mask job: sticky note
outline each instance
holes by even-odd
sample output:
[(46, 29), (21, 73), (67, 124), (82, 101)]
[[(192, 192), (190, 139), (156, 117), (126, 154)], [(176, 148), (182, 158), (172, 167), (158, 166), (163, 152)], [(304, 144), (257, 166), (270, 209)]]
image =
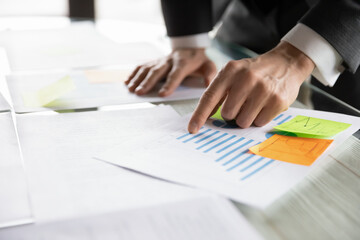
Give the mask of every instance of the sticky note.
[(257, 145), (250, 148), (249, 150), (254, 154), (264, 157), (282, 161), (297, 164), (309, 166), (323, 153), (332, 142), (334, 140), (327, 139), (305, 138), (280, 135), (276, 134), (271, 137), (263, 142)]
[(118, 82), (124, 82), (128, 77), (131, 73), (131, 71), (129, 70), (121, 70), (117, 69), (119, 70), (88, 70), (84, 71), (84, 73), (89, 82), (93, 84), (109, 83)]
[(307, 137), (314, 137), (318, 136), (327, 137), (333, 136), (344, 130), (348, 128), (351, 124), (322, 119), (305, 116), (299, 115), (289, 121), (275, 127), (274, 128), (281, 131), (285, 131), (289, 132), (310, 135)]
[(224, 120), (221, 115), (221, 105), (216, 112), (210, 117), (212, 118), (224, 121)]
[(57, 81), (38, 90), (33, 92), (26, 93), (22, 95), (23, 101), (25, 106), (32, 107), (36, 107), (45, 106), (55, 100), (75, 89), (75, 85), (73, 81), (70, 77), (71, 76), (65, 76)]

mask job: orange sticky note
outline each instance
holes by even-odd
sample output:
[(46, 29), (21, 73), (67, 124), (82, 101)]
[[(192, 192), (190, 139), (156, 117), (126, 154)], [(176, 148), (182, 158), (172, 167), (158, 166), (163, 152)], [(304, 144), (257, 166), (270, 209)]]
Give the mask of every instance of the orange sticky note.
[(321, 155), (332, 142), (334, 140), (327, 139), (305, 138), (280, 135), (276, 134), (271, 137), (262, 143), (252, 147), (248, 150), (253, 153), (264, 157), (282, 161), (292, 163), (304, 165), (309, 166)]

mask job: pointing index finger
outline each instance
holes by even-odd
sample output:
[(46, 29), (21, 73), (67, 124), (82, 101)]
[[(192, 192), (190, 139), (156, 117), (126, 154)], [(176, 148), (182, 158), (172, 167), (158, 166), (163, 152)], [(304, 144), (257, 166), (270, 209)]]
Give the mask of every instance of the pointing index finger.
[(200, 128), (206, 121), (210, 116), (214, 109), (218, 104), (221, 100), (225, 94), (227, 87), (221, 76), (215, 77), (215, 79), (205, 91), (201, 97), (199, 103), (190, 120), (188, 126), (188, 131), (191, 133), (197, 133)]

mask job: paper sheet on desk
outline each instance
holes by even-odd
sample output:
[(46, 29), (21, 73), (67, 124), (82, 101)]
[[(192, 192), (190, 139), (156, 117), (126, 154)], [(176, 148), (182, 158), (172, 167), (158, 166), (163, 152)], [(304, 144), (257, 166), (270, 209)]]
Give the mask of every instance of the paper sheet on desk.
[[(135, 144), (129, 142), (121, 147), (115, 147), (95, 158), (114, 164), (168, 180), (203, 188), (229, 197), (238, 201), (262, 208), (266, 207), (306, 176), (311, 167), (283, 162), (254, 155), (248, 152), (249, 147), (256, 145), (273, 135), (271, 131), (273, 127), (286, 121), (298, 115), (303, 115), (333, 120), (340, 119), (345, 122), (353, 125), (338, 135), (330, 146), (323, 154), (326, 154), (360, 128), (359, 118), (340, 114), (291, 108), (277, 117), (267, 125), (261, 128), (253, 127), (246, 129), (235, 128), (220, 120), (209, 119), (197, 135), (191, 135), (185, 130), (190, 116), (182, 118), (144, 137)], [(323, 155), (312, 166), (322, 159)], [(121, 159), (119, 156), (121, 150)]]
[(0, 228), (33, 222), (29, 199), (28, 191), (25, 173), (20, 153), (20, 150), (15, 131), (12, 119), (11, 112), (0, 113), (0, 169)]
[(6, 111), (10, 110), (10, 106), (7, 101), (6, 101), (1, 93), (0, 94), (0, 112), (2, 111)]
[(12, 71), (32, 70), (53, 69), (67, 69), (83, 67), (102, 66), (116, 64), (137, 64), (152, 60), (162, 56), (162, 52), (150, 43), (127, 43), (119, 44), (110, 40), (98, 33), (90, 22), (85, 23), (73, 23), (71, 27), (57, 29), (53, 29), (25, 31), (5, 31), (0, 34), (0, 46), (5, 46)]
[(83, 112), (47, 115), (43, 114), (31, 114), (17, 115), (18, 131), (24, 160), (26, 164), (34, 215), (37, 222), (41, 222), (66, 218), (78, 217), (130, 208), (164, 203), (203, 196), (209, 194), (196, 191), (192, 189), (149, 178), (100, 161), (94, 160), (92, 156), (99, 154), (110, 147), (124, 144), (159, 126), (173, 121), (178, 118), (178, 114), (170, 107), (152, 107), (154, 108), (107, 111)]
[[(129, 69), (114, 69), (110, 70), (93, 70), (65, 72), (61, 71), (55, 72), (49, 72), (38, 74), (19, 74), (7, 76), (7, 81), (9, 89), (14, 106), (15, 111), (20, 113), (25, 112), (42, 111), (51, 109), (56, 110), (87, 108), (121, 104), (147, 102), (159, 102), (199, 98), (205, 89), (202, 84), (202, 80), (198, 78), (190, 78), (184, 81), (182, 85), (170, 96), (163, 98), (158, 96), (156, 89), (151, 93), (144, 96), (138, 96), (129, 92), (124, 82), (124, 71), (130, 71)], [(59, 98), (51, 103), (51, 106), (41, 107), (28, 107), (24, 102), (21, 93), (35, 91), (42, 87), (50, 84), (67, 75), (71, 78), (76, 86), (76, 89), (64, 96)], [(123, 81), (113, 82), (107, 82), (107, 80), (114, 80), (116, 74), (116, 70), (119, 76), (119, 80)], [(102, 82), (104, 83), (99, 83), (103, 77), (109, 77)], [(157, 87), (159, 90), (161, 83)], [(96, 80), (96, 84), (92, 83)]]
[(81, 240), (100, 239), (113, 240), (117, 239), (136, 240), (199, 240), (203, 239), (210, 240), (217, 240), (221, 239), (232, 240), (246, 239), (247, 240), (258, 240), (263, 239), (245, 219), (230, 202), (224, 199), (216, 198), (201, 198), (199, 199), (184, 201), (134, 210), (130, 210), (105, 214), (83, 218), (42, 224), (7, 230), (0, 232), (0, 238), (8, 240), (26, 240), (53, 239)]

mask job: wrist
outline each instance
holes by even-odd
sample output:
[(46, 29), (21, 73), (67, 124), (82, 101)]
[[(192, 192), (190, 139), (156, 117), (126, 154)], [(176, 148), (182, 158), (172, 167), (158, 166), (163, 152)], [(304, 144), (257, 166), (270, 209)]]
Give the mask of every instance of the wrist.
[(289, 65), (295, 67), (297, 71), (299, 71), (307, 77), (311, 74), (315, 67), (315, 63), (304, 53), (289, 43), (284, 41), (278, 44), (272, 51), (273, 51), (285, 58)]

